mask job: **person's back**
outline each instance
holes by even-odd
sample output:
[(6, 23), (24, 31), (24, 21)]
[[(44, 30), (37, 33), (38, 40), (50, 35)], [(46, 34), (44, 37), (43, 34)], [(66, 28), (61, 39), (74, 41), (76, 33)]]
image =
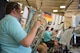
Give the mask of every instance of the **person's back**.
[(50, 36), (48, 31), (45, 31), (43, 35), (43, 41), (45, 42), (50, 41)]
[(43, 41), (46, 42), (50, 41), (50, 39), (52, 32), (51, 32), (49, 27), (47, 27), (46, 30), (43, 35)]

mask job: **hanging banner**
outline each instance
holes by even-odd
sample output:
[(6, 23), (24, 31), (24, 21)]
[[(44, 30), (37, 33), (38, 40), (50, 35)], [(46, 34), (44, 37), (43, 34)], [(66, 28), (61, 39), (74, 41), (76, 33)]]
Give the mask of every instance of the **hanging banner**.
[(44, 12), (43, 16), (48, 22), (52, 22), (52, 16), (48, 14), (45, 14)]
[(76, 27), (76, 16), (74, 15), (72, 15), (72, 27)]

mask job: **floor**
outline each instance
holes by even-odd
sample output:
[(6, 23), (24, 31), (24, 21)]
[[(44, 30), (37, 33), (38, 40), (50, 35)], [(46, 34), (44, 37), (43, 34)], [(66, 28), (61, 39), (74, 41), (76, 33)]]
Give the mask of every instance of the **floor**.
[[(80, 53), (80, 47), (71, 47), (68, 53)], [(53, 50), (50, 52), (47, 53), (56, 53), (52, 51), (54, 51), (55, 50)], [(67, 52), (55, 52), (57, 53), (65, 53)]]
[(72, 47), (70, 50), (70, 52), (75, 53), (80, 53), (80, 47)]

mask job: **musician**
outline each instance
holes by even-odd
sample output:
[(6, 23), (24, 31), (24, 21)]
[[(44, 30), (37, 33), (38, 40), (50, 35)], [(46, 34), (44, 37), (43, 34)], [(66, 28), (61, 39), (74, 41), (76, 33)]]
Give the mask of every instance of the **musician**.
[(21, 10), (20, 5), (16, 2), (9, 2), (6, 7), (6, 11), (5, 9), (6, 13), (5, 17), (0, 21), (0, 39), (1, 49), (1, 53), (31, 53), (32, 50), (31, 50), (30, 46), (36, 34), (37, 30), (41, 25), (40, 21), (36, 21), (30, 33), (27, 34), (22, 28), (20, 22), (19, 24), (19, 20), (22, 16), (20, 12), (21, 12)]

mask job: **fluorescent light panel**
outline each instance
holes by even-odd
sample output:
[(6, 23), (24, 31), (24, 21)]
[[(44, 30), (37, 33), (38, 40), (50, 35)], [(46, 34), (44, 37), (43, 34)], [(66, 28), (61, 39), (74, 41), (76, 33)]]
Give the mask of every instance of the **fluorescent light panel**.
[(60, 8), (66, 8), (66, 6), (60, 6)]
[(58, 10), (53, 10), (53, 12), (58, 12)]
[(10, 0), (6, 0), (8, 1)]

